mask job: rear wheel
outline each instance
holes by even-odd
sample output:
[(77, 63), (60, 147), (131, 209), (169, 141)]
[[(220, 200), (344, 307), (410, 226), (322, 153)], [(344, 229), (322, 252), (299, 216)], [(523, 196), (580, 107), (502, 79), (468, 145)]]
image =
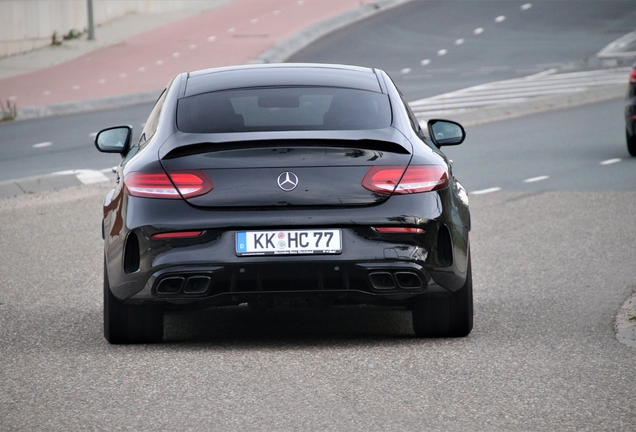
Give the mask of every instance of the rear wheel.
[(627, 130), (626, 131), (626, 139), (628, 152), (629, 152), (631, 156), (636, 156), (636, 132), (635, 134), (630, 136)]
[(110, 344), (156, 343), (161, 341), (163, 337), (163, 312), (160, 307), (141, 305), (127, 305), (119, 301), (112, 293), (110, 289), (106, 268), (104, 268), (104, 335)]
[(442, 297), (430, 297), (421, 299), (414, 305), (412, 310), (413, 326), (416, 336), (424, 338), (465, 337), (471, 332), (473, 325), (473, 301), (471, 264), (469, 259), (466, 281), (462, 288), (450, 296)]

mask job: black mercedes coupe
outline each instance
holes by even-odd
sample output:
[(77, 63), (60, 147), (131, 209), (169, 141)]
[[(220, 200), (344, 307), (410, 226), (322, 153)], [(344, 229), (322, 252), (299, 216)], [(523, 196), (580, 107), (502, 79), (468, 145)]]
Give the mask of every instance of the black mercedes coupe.
[(403, 307), (412, 311), (414, 333), (420, 337), (464, 337), (473, 328), (473, 298), (469, 241), (470, 221), (467, 192), (453, 175), (451, 164), (439, 147), (460, 144), (466, 136), (462, 126), (452, 121), (432, 119), (422, 128), (389, 76), (383, 70), (340, 65), (279, 64), (225, 67), (180, 74), (173, 79), (157, 100), (138, 141), (133, 143), (131, 126), (105, 128), (94, 137), (98, 151), (122, 154), (115, 185), (106, 197), (103, 216), (104, 258), (104, 335), (110, 343), (146, 343), (162, 341), (164, 312), (175, 310), (246, 305), (256, 309), (294, 305), (313, 307), (360, 305)]

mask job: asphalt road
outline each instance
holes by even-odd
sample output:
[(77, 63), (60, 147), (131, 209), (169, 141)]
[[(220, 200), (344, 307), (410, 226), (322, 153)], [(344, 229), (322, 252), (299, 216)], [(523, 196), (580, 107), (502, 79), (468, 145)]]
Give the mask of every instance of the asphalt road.
[(636, 20), (636, 9), (632, 0), (536, 1), (487, 0), (453, 2), (438, 1), (414, 1), (403, 6), (328, 35), (290, 58), (288, 62), (318, 62), (354, 64), (384, 69), (391, 75), (403, 92), (408, 101), (428, 97), (485, 83), (526, 76), (553, 68), (578, 68), (599, 65), (593, 58), (598, 51), (625, 34), (633, 31)]
[[(636, 286), (635, 159), (627, 157), (620, 114), (620, 99), (468, 128), (467, 142), (446, 152), (454, 161), (455, 173), (471, 192), (473, 227), (471, 237), (475, 289), (475, 329), (468, 338), (449, 340), (420, 340), (413, 337), (409, 312), (368, 308), (333, 308), (325, 311), (282, 309), (260, 314), (241, 307), (167, 316), (165, 344), (141, 346), (111, 346), (102, 338), (102, 241), (100, 235), (101, 203), (110, 186), (103, 183), (0, 200), (0, 430), (622, 430), (633, 430), (636, 423), (636, 350), (616, 341), (612, 327), (616, 311)], [(22, 133), (56, 134), (74, 130), (96, 156), (88, 135), (105, 123), (142, 123), (144, 116), (131, 111), (128, 122), (107, 113), (46, 123), (33, 122)], [(39, 164), (56, 160), (53, 153), (38, 158)], [(57, 158), (77, 152), (70, 144)], [(0, 165), (0, 173), (23, 158)], [(37, 137), (33, 143), (59, 141)], [(532, 10), (553, 2), (536, 2)], [(475, 2), (489, 7), (502, 2)], [(38, 149), (53, 152), (55, 144)], [(91, 168), (85, 165), (60, 168)]]

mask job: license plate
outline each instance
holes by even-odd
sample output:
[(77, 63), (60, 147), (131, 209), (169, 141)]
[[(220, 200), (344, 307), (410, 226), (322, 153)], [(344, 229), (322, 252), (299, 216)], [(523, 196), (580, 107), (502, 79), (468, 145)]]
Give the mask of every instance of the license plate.
[(238, 256), (255, 255), (288, 255), (311, 254), (338, 254), (342, 252), (341, 230), (337, 229), (326, 229), (322, 230), (287, 230), (265, 231), (240, 231), (236, 233), (236, 252)]

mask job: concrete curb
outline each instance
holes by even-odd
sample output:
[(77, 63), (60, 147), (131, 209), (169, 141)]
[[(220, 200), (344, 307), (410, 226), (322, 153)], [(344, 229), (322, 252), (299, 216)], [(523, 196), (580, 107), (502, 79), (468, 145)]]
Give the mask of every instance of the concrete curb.
[(285, 61), (294, 54), (322, 37), (328, 34), (378, 14), (389, 10), (407, 3), (414, 0), (380, 0), (373, 3), (367, 4), (342, 14), (309, 27), (299, 32), (264, 52), (249, 63), (277, 63)]
[(87, 184), (109, 181), (114, 178), (114, 174), (105, 171), (83, 170), (76, 170), (31, 177), (0, 182), (0, 199), (22, 195), (52, 190)]
[(614, 326), (615, 333), (618, 341), (633, 348), (636, 348), (636, 289), (634, 289), (630, 297), (625, 302), (619, 310), (617, 314)]

